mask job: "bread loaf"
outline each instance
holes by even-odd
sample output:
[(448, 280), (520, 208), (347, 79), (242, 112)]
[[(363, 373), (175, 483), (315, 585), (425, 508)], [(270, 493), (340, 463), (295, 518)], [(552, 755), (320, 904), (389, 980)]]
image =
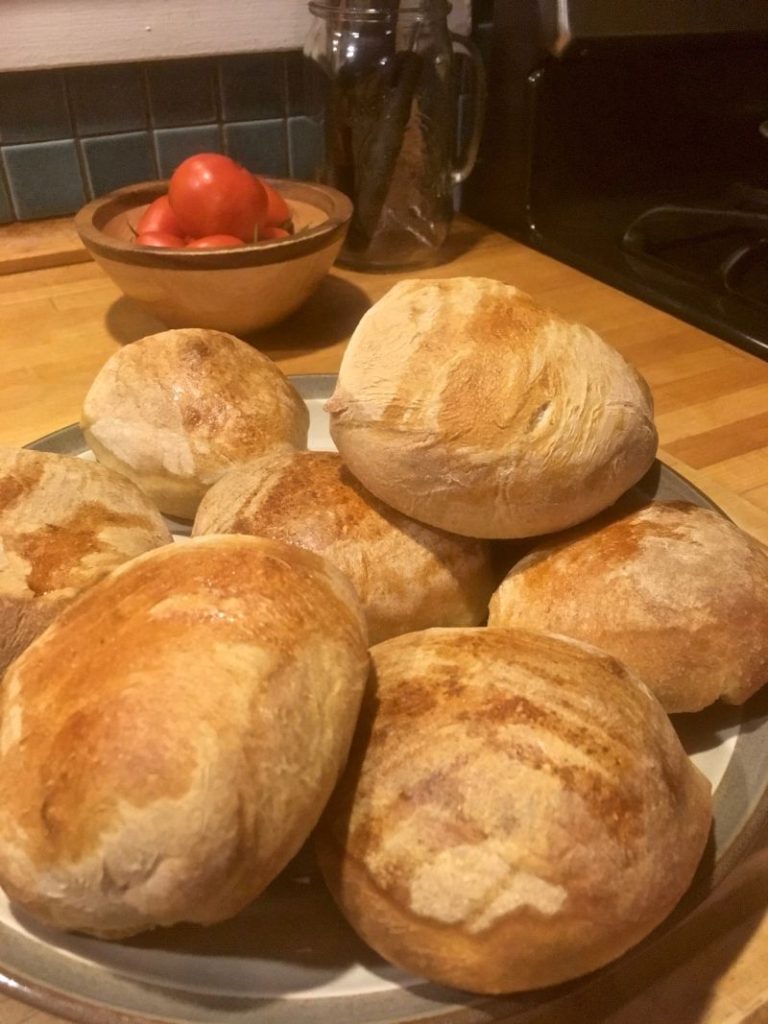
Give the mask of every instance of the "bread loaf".
[(11, 662), (80, 591), (123, 562), (155, 547), (171, 542), (171, 535), (156, 506), (130, 481), (93, 462), (52, 453), (0, 448), (0, 676)]
[(653, 461), (657, 443), (650, 391), (635, 369), (591, 330), (537, 306), (529, 296), (499, 281), (477, 278), (398, 282), (361, 320), (344, 355), (334, 395), (327, 404), (333, 438), (351, 472), (377, 497), (410, 517), (459, 534), (480, 537), (515, 538), (544, 534), (583, 521), (610, 505), (645, 473)]
[(122, 347), (99, 371), (84, 400), (81, 423), (87, 442), (102, 463), (134, 480), (147, 492), (165, 514), (192, 520), (202, 494), (227, 470), (251, 458), (273, 451), (306, 445), (308, 410), (291, 384), (269, 358), (233, 336), (213, 330), (190, 328), (165, 331)]
[(541, 543), (513, 567), (492, 599), (489, 624), (548, 630), (593, 643), (623, 661), (652, 689), (668, 712), (696, 711), (719, 699), (740, 705), (768, 680), (768, 552), (721, 514), (686, 502), (654, 503), (622, 515), (610, 514)]
[(393, 639), (371, 649), (374, 670), (347, 768), (316, 833), (320, 866), (333, 894), (352, 926), (382, 957), (433, 981), (480, 993), (510, 993), (565, 981), (604, 965), (641, 940), (668, 915), (690, 884), (706, 843), (711, 821), (710, 786), (686, 755), (658, 701), (615, 660), (593, 648), (560, 637), (513, 629), (432, 630)]
[(368, 667), (364, 619), (353, 589), (340, 572), (313, 553), (262, 539), (228, 536), (195, 539), (141, 556), (83, 593), (13, 665), (0, 690), (0, 880), (10, 899), (47, 924), (111, 938), (181, 921), (209, 924), (234, 915), (261, 891), (296, 852), (313, 827), (346, 759)]
[(336, 452), (291, 452), (263, 457), (227, 474), (210, 489), (199, 507), (192, 534), (241, 533), (263, 536), (297, 545), (325, 556), (352, 581), (365, 610), (371, 644), (399, 634), (432, 626), (465, 626), (482, 624), (487, 616), (488, 601), (499, 578), (493, 568), (489, 542), (456, 536), (417, 522), (393, 510), (370, 494), (345, 468)]

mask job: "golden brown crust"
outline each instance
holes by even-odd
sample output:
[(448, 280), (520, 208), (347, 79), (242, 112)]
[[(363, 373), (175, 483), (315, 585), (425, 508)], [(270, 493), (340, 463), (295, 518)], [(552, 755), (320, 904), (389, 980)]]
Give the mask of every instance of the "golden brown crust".
[(199, 328), (168, 330), (134, 342), (115, 353), (100, 370), (85, 398), (81, 423), (86, 439), (100, 461), (136, 481), (167, 514), (192, 519), (198, 504), (208, 487), (231, 467), (268, 452), (306, 445), (308, 412), (298, 393), (270, 358), (230, 334)]
[(363, 317), (344, 354), (336, 390), (327, 407), (331, 415), (331, 433), (347, 465), (369, 490), (399, 511), (455, 533), (481, 537), (512, 538), (543, 534), (579, 522), (608, 506), (641, 477), (653, 461), (657, 443), (650, 392), (635, 370), (594, 332), (537, 306), (529, 296), (501, 282), (476, 278), (401, 281)]
[(391, 509), (374, 497), (349, 473), (336, 452), (292, 452), (263, 457), (225, 475), (204, 497), (195, 520), (192, 534), (227, 533), (253, 534), (291, 543), (323, 555), (344, 572), (356, 588), (365, 610), (371, 644), (399, 634), (436, 625), (451, 626), (478, 625), (485, 621), (489, 597), (497, 580), (488, 543), (423, 525)]
[(482, 993), (512, 992), (560, 982), (601, 966), (643, 938), (670, 912), (691, 881), (709, 833), (711, 810), (710, 784), (690, 762), (659, 703), (618, 662), (592, 647), (554, 636), (513, 629), (435, 630), (394, 639), (371, 649), (374, 671), (364, 703), (349, 764), (316, 833), (323, 874), (350, 923), (380, 954), (408, 970), (435, 981)]
[(0, 880), (11, 898), (47, 924), (114, 937), (184, 920), (208, 924), (232, 915), (258, 894), (296, 851), (313, 826), (346, 758), (369, 661), (362, 612), (349, 582), (317, 555), (266, 540), (232, 536), (203, 538), (153, 551), (116, 571), (73, 602), (8, 671), (0, 696)]
[(78, 592), (130, 558), (171, 541), (171, 535), (157, 508), (132, 482), (91, 461), (31, 450), (0, 449), (0, 674)]
[(490, 624), (549, 630), (592, 643), (623, 661), (653, 690), (668, 712), (696, 711), (720, 699), (739, 705), (768, 681), (768, 555), (761, 546), (719, 513), (685, 502), (653, 503), (623, 515), (611, 514), (544, 542), (513, 566), (491, 601)]

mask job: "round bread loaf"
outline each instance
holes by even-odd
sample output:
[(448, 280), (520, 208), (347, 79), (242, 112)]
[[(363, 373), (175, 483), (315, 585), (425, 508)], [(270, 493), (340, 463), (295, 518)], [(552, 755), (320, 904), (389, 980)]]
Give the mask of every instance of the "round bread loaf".
[(297, 392), (270, 358), (231, 335), (212, 330), (191, 328), (165, 331), (125, 346), (110, 357), (95, 378), (84, 400), (81, 423), (86, 440), (100, 462), (139, 483), (165, 514), (192, 520), (200, 500), (209, 486), (230, 468), (264, 453), (306, 445), (309, 413)]
[(133, 482), (91, 461), (26, 449), (0, 449), (0, 676), (7, 666), (81, 590), (124, 562), (155, 547), (170, 543), (172, 537), (159, 511)]
[(720, 513), (685, 502), (658, 502), (616, 517), (612, 512), (540, 544), (514, 565), (492, 598), (489, 623), (495, 626), (514, 626), (560, 633), (596, 645), (623, 661), (654, 692), (668, 712), (697, 711), (719, 699), (739, 705), (768, 681), (768, 552)]
[(204, 497), (194, 522), (193, 535), (216, 533), (242, 533), (264, 536), (300, 546), (325, 556), (350, 578), (362, 602), (366, 616), (370, 643), (377, 643), (396, 635), (432, 626), (474, 626), (486, 621), (489, 599), (500, 577), (494, 570), (489, 542), (461, 537), (421, 524), (391, 509), (370, 494), (345, 468), (337, 452), (290, 452), (264, 457), (225, 475)]
[(234, 915), (265, 888), (304, 842), (329, 796), (347, 756), (369, 663), (363, 615), (352, 586), (335, 568), (313, 553), (258, 538), (226, 536), (197, 539), (142, 555), (83, 593), (13, 665), (0, 692), (0, 880), (10, 899), (47, 924), (111, 938), (181, 921), (209, 924)]
[(396, 638), (371, 649), (374, 670), (347, 768), (316, 833), (320, 868), (341, 909), (359, 935), (387, 960), (430, 980), (479, 993), (510, 993), (566, 981), (605, 964), (642, 939), (668, 915), (690, 884), (704, 849), (711, 824), (710, 784), (687, 757), (661, 705), (618, 662), (594, 648), (561, 637), (512, 629), (431, 630)]
[(374, 495), (400, 511), (429, 524), (463, 535), (494, 538), (517, 538), (547, 533), (583, 521), (611, 504), (646, 472), (654, 458), (657, 442), (650, 391), (638, 373), (593, 331), (537, 306), (529, 296), (499, 281), (475, 278), (398, 282), (361, 320), (344, 355), (334, 396), (327, 402), (333, 439), (350, 469)]

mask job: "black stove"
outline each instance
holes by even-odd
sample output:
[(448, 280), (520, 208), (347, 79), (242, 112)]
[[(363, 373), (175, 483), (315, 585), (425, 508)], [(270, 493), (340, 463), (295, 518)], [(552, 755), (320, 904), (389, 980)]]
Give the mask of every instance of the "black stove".
[[(695, 18), (654, 35), (652, 18), (623, 34), (611, 19), (624, 4), (601, 5), (598, 0), (561, 0), (556, 11), (570, 10), (569, 34), (545, 35), (540, 16), (547, 0), (496, 0), (488, 121), (477, 169), (466, 186), (464, 205), (469, 213), (551, 255), (768, 360), (768, 4), (725, 4), (706, 31), (691, 32)], [(734, 6), (754, 19), (727, 32)], [(723, 0), (710, 0), (689, 10), (717, 9)], [(593, 15), (578, 39), (579, 15)], [(640, 0), (634, 10), (659, 6)], [(686, 14), (686, 2), (679, 0), (678, 15)]]

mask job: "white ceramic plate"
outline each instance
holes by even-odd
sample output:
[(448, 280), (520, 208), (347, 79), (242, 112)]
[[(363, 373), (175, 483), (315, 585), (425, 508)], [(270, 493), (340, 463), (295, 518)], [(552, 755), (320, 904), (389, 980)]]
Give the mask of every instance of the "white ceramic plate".
[[(406, 1021), (435, 1017), (452, 1024), (474, 1024), (501, 1019), (510, 1020), (538, 1004), (558, 999), (580, 983), (512, 998), (472, 997), (427, 983), (389, 966), (359, 941), (337, 912), (320, 879), (307, 848), (261, 897), (235, 919), (213, 927), (181, 926), (114, 943), (47, 930), (12, 909), (0, 893), (0, 985), (7, 993), (74, 1020), (99, 1024), (174, 1022), (220, 1024), (340, 1024)], [(711, 780), (715, 789), (715, 824), (709, 849), (691, 891), (665, 927), (691, 910), (730, 868), (766, 819), (768, 778), (768, 696), (757, 695), (744, 709), (717, 706), (697, 715), (675, 717), (675, 724), (691, 757)], [(323, 405), (336, 383), (332, 374), (292, 377), (310, 410), (309, 448), (333, 450)], [(657, 463), (637, 487), (648, 498), (689, 500), (712, 507), (708, 499), (671, 470)], [(86, 447), (78, 427), (68, 427), (28, 446), (73, 455), (85, 454)], [(181, 536), (187, 528), (177, 522), (171, 526)], [(604, 970), (621, 970), (620, 960)]]

